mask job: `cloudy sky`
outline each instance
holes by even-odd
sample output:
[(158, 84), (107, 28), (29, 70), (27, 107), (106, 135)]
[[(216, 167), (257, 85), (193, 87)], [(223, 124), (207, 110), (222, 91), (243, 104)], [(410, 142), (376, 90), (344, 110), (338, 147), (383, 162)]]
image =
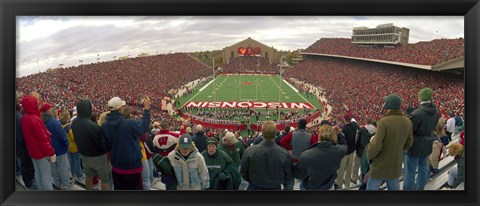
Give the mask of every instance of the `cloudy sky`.
[(410, 29), (410, 43), (415, 43), (419, 41), (427, 41), (438, 38), (453, 38), (464, 37), (464, 24), (463, 16), (453, 17), (384, 17), (356, 16), (328, 17), (310, 16), (306, 17), (288, 16), (269, 17), (244, 16), (240, 17), (228, 16), (213, 16), (193, 17), (171, 16), (147, 17), (45, 17), (17, 16), (17, 76), (23, 76), (59, 66), (60, 63), (65, 66), (77, 66), (82, 59), (84, 64), (96, 62), (98, 57), (103, 61), (112, 61), (114, 56), (136, 56), (140, 53), (159, 54), (171, 52), (185, 52), (215, 50), (219, 50), (236, 43), (249, 37), (280, 50), (293, 50), (307, 47), (321, 38), (350, 38), (353, 27), (363, 26), (374, 27), (380, 24), (391, 23), (400, 27), (406, 27)]

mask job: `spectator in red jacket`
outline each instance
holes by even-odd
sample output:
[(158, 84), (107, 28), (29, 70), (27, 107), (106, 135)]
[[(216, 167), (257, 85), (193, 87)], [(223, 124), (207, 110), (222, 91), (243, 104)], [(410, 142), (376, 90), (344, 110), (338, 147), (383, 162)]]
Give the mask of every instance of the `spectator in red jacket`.
[(22, 98), (22, 103), (25, 113), (20, 122), (26, 145), (28, 153), (32, 159), (35, 172), (35, 179), (38, 190), (53, 190), (52, 181), (52, 176), (50, 163), (54, 163), (56, 161), (56, 157), (54, 149), (52, 146), (50, 137), (51, 135), (39, 115), (40, 113), (38, 107), (38, 101), (36, 97), (31, 95), (28, 95)]

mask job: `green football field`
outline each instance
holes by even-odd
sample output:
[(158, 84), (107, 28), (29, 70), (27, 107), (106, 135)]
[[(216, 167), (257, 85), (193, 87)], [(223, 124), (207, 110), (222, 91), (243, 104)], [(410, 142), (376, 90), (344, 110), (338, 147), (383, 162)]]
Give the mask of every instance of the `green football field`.
[[(302, 92), (297, 92), (283, 81), (281, 81), (279, 76), (242, 75), (232, 75), (228, 76), (220, 75), (212, 82), (210, 82), (205, 88), (199, 88), (194, 92), (179, 99), (180, 106), (182, 106), (188, 102), (233, 102), (274, 102), (297, 103), (309, 103), (317, 109), (321, 110), (321, 105), (314, 95), (307, 96)], [(281, 85), (280, 96), (279, 98), (279, 88)], [(213, 92), (215, 87), (216, 93)]]

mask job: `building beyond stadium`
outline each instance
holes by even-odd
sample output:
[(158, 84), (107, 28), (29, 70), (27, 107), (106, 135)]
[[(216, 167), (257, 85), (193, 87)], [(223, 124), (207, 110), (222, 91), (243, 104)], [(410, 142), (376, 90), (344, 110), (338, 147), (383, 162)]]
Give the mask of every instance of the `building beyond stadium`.
[(231, 59), (241, 56), (251, 56), (262, 57), (268, 60), (272, 64), (278, 64), (281, 54), (275, 49), (259, 42), (249, 37), (244, 40), (223, 49), (223, 63), (228, 64)]

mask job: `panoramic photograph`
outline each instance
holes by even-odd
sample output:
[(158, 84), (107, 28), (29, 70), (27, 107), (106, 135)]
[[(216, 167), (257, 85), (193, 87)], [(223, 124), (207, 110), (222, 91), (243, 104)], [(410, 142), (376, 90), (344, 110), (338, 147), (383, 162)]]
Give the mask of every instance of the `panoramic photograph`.
[(465, 92), (464, 81), (465, 59), (464, 16), (16, 16), (16, 191), (194, 190), (280, 190), (348, 191), (352, 190), (449, 191), (464, 190), (465, 172)]

